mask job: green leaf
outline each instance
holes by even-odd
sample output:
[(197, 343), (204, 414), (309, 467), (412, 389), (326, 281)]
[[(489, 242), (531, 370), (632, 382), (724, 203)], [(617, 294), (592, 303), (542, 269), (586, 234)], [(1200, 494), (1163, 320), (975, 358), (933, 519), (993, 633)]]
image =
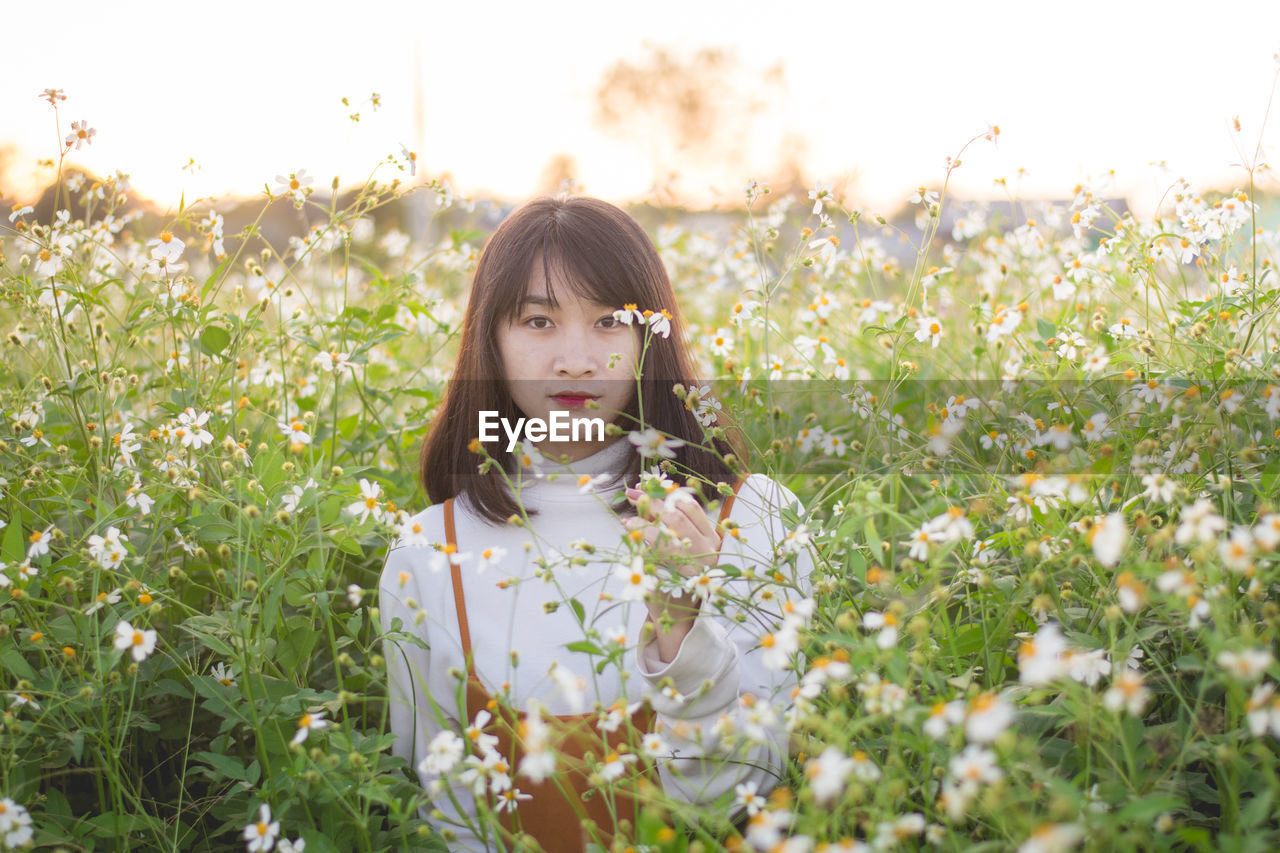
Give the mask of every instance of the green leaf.
[(1116, 818), (1117, 823), (1124, 824), (1149, 824), (1161, 813), (1178, 810), (1186, 803), (1182, 798), (1166, 795), (1154, 795), (1132, 801), (1117, 813)]
[(577, 641), (567, 645), (568, 650), (575, 652), (581, 652), (593, 655), (602, 655), (605, 653), (596, 645), (589, 641)]
[(219, 325), (208, 325), (200, 335), (199, 340), (201, 346), (205, 352), (211, 355), (220, 355), (231, 342), (231, 334), (227, 329)]
[(249, 775), (243, 763), (232, 756), (205, 751), (192, 754), (192, 759), (207, 764), (222, 778), (249, 782)]
[(225, 624), (211, 616), (196, 616), (188, 619), (179, 625), (180, 628), (193, 636), (205, 647), (226, 658), (232, 658), (236, 656), (236, 652), (228, 642), (214, 633), (215, 627), (225, 630)]
[(876, 529), (873, 517), (868, 517), (864, 526), (864, 534), (873, 554), (879, 562), (883, 563), (885, 559), (882, 541)]
[(8, 520), (8, 525), (4, 533), (3, 544), (0, 549), (6, 562), (13, 564), (20, 563), (25, 557), (25, 550), (23, 546), (23, 519), (21, 511), (17, 509)]
[(215, 283), (223, 274), (231, 263), (231, 258), (228, 257), (208, 276), (201, 290), (201, 301), (204, 302), (208, 296)]
[(1271, 805), (1274, 797), (1273, 788), (1262, 788), (1256, 797), (1251, 798), (1242, 811), (1241, 816), (1242, 825), (1246, 828), (1257, 826), (1270, 819), (1272, 815)]
[(1037, 318), (1037, 330), (1041, 340), (1047, 340), (1056, 336), (1056, 328), (1053, 323), (1043, 318)]
[(353, 537), (344, 531), (339, 530), (335, 530), (330, 533), (333, 542), (337, 546), (339, 550), (354, 556), (363, 556), (363, 551), (358, 540)]
[(9, 648), (0, 653), (0, 661), (3, 665), (3, 669), (15, 676), (34, 681), (36, 677), (35, 673), (22, 655), (15, 648)]

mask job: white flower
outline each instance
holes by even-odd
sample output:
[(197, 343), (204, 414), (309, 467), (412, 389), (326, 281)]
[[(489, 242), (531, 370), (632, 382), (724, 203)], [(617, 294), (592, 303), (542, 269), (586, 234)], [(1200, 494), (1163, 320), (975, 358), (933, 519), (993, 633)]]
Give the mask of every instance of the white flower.
[(1127, 526), (1123, 514), (1114, 511), (1092, 526), (1089, 532), (1089, 537), (1095, 557), (1104, 567), (1115, 567), (1123, 554), (1129, 538)]
[(1143, 497), (1150, 502), (1169, 503), (1173, 501), (1177, 495), (1177, 483), (1166, 475), (1158, 472), (1145, 475), (1140, 479), (1144, 486)]
[(1052, 824), (1046, 823), (1039, 826), (1023, 844), (1019, 846), (1017, 853), (1061, 853), (1074, 849), (1077, 844), (1083, 836), (1083, 830), (1075, 824)]
[(396, 531), (399, 538), (399, 546), (404, 547), (427, 547), (431, 544), (425, 532), (425, 528), (421, 521), (414, 519), (408, 519), (396, 526)]
[(657, 586), (657, 576), (646, 571), (643, 555), (635, 555), (629, 564), (618, 564), (614, 573), (615, 577), (622, 582), (623, 588), (620, 597), (623, 601), (642, 600), (651, 591), (655, 590)]
[(491, 546), (480, 552), (480, 557), (475, 570), (477, 575), (482, 574), (488, 567), (496, 565), (500, 565), (507, 553), (506, 549), (496, 546)]
[(376, 483), (372, 483), (364, 477), (359, 480), (361, 500), (351, 503), (346, 509), (347, 513), (357, 515), (357, 522), (363, 522), (372, 515), (375, 522), (381, 522), (385, 515), (385, 511), (379, 499), (381, 495), (381, 487)]
[(1216, 660), (1219, 665), (1238, 678), (1247, 682), (1251, 682), (1261, 677), (1272, 663), (1273, 658), (1271, 652), (1264, 648), (1249, 648), (1239, 652), (1225, 650), (1219, 653)]
[(1247, 722), (1251, 732), (1256, 737), (1260, 737), (1269, 729), (1273, 737), (1280, 738), (1280, 698), (1273, 698), (1275, 691), (1275, 684), (1263, 683), (1254, 688), (1253, 692), (1245, 707)]
[(179, 426), (174, 431), (175, 437), (179, 439), (184, 447), (190, 447), (197, 450), (213, 443), (213, 435), (204, 428), (210, 417), (210, 412), (196, 412), (193, 408), (189, 407), (178, 415)]
[(244, 827), (243, 838), (247, 843), (247, 853), (264, 853), (271, 850), (279, 833), (280, 827), (278, 822), (271, 820), (270, 806), (264, 803), (260, 805), (259, 820)]
[(1044, 685), (1060, 677), (1062, 670), (1062, 654), (1066, 648), (1066, 643), (1057, 625), (1052, 621), (1040, 628), (1035, 637), (1024, 642), (1019, 649), (1018, 658), (1020, 681), (1025, 684), (1034, 685)]
[(663, 338), (669, 338), (671, 331), (671, 322), (672, 316), (665, 308), (664, 310), (653, 312), (647, 312), (646, 322), (653, 333)]
[(632, 432), (628, 434), (629, 441), (635, 446), (642, 457), (647, 458), (662, 458), (671, 459), (675, 458), (675, 449), (683, 446), (684, 440), (673, 438), (667, 438), (655, 428), (648, 428), (639, 432)]
[(97, 560), (103, 568), (110, 569), (116, 568), (122, 563), (126, 553), (123, 543), (128, 541), (128, 537), (123, 535), (116, 527), (112, 526), (107, 529), (106, 536), (91, 535), (88, 540), (90, 553)]
[(1098, 345), (1086, 358), (1083, 367), (1086, 372), (1091, 373), (1099, 373), (1106, 369), (1109, 359), (1106, 350), (1104, 346)]
[(1180, 515), (1180, 523), (1175, 533), (1175, 542), (1180, 545), (1186, 545), (1194, 540), (1203, 541), (1215, 540), (1218, 534), (1226, 530), (1226, 520), (1214, 512), (1214, 504), (1206, 498), (1199, 498), (1191, 508), (1184, 508)]
[(932, 317), (923, 317), (918, 319), (918, 328), (914, 335), (916, 340), (922, 342), (930, 341), (932, 348), (937, 348), (944, 330), (939, 319)]
[(874, 782), (879, 780), (883, 774), (880, 769), (864, 750), (855, 750), (852, 756), (852, 772), (854, 776), (865, 782)]
[(843, 792), (845, 780), (854, 767), (854, 761), (835, 746), (828, 746), (820, 755), (809, 760), (805, 767), (805, 775), (815, 799), (820, 804), (828, 803)]
[(556, 759), (556, 751), (549, 742), (551, 731), (543, 718), (541, 706), (531, 700), (526, 714), (521, 724), (525, 754), (520, 763), (519, 773), (538, 785), (555, 773)]
[(935, 191), (929, 190), (924, 187), (919, 187), (907, 201), (911, 204), (922, 204), (926, 206), (937, 204), (939, 200), (939, 194)]
[(786, 667), (799, 647), (798, 628), (792, 621), (786, 621), (781, 629), (775, 632), (765, 634), (760, 640), (760, 645), (763, 650), (762, 662), (766, 669), (773, 670), (780, 670)]
[(886, 650), (896, 645), (897, 641), (897, 616), (891, 612), (882, 613), (873, 611), (863, 615), (863, 627), (869, 630), (878, 632), (876, 643), (880, 649)]
[(313, 359), (313, 363), (326, 372), (332, 372), (344, 369), (353, 369), (349, 354), (335, 351), (325, 351), (316, 355)]
[(993, 693), (984, 693), (975, 697), (969, 704), (965, 720), (965, 734), (970, 741), (978, 743), (991, 743), (1012, 724), (1014, 717), (1014, 710), (1004, 699)]
[(300, 717), (297, 724), (297, 731), (292, 740), (292, 744), (300, 744), (306, 741), (311, 731), (318, 731), (328, 726), (329, 722), (325, 720), (323, 710), (313, 713), (307, 712)]
[(1150, 696), (1149, 690), (1145, 687), (1143, 677), (1139, 672), (1126, 668), (1113, 678), (1112, 687), (1103, 695), (1103, 705), (1114, 712), (1124, 709), (1134, 716), (1140, 716)]
[(121, 588), (118, 587), (111, 591), (98, 593), (94, 602), (84, 612), (85, 615), (91, 615), (107, 605), (118, 603), (121, 599)]
[(1254, 539), (1250, 528), (1242, 526), (1236, 526), (1232, 530), (1228, 538), (1219, 543), (1219, 554), (1227, 568), (1237, 572), (1247, 572), (1253, 567)]
[(1070, 678), (1091, 687), (1095, 686), (1102, 678), (1110, 675), (1112, 667), (1103, 649), (1096, 649), (1089, 651), (1081, 651), (1068, 649), (1063, 656), (1063, 667)]
[(814, 202), (811, 213), (815, 215), (822, 213), (824, 201), (831, 198), (831, 191), (819, 182), (814, 188), (808, 191), (808, 198)]
[(684, 590), (700, 601), (707, 601), (718, 594), (723, 586), (721, 579), (727, 576), (723, 570), (717, 568), (705, 569), (697, 575), (689, 578), (684, 582)]
[(443, 775), (449, 773), (463, 758), (465, 743), (460, 737), (450, 730), (443, 730), (434, 737), (428, 746), (427, 753), (424, 759), (419, 763), (418, 768), (421, 772), (432, 775)]
[(306, 844), (305, 840), (300, 838), (292, 841), (286, 838), (281, 838), (276, 846), (277, 853), (304, 853)]
[(311, 444), (312, 438), (306, 429), (306, 424), (299, 418), (295, 417), (287, 421), (283, 420), (278, 421), (278, 427), (283, 436), (289, 439), (291, 443), (303, 445)]
[(638, 756), (630, 753), (609, 752), (604, 758), (599, 770), (600, 777), (607, 782), (619, 779), (626, 771), (627, 765), (636, 761)]
[(32, 821), (27, 809), (10, 798), (0, 799), (0, 841), (5, 846), (12, 849), (24, 846), (30, 841), (33, 835)]
[(983, 747), (970, 743), (962, 753), (951, 758), (949, 767), (952, 777), (960, 783), (989, 784), (997, 781), (1004, 775), (997, 764), (995, 754)]
[(433, 573), (439, 573), (447, 567), (460, 566), (464, 562), (471, 559), (472, 555), (470, 552), (460, 552), (456, 550), (456, 546), (446, 544), (432, 555), (428, 566)]
[(573, 713), (580, 713), (585, 702), (586, 681), (580, 676), (576, 675), (558, 663), (553, 661), (549, 673), (555, 681), (560, 692), (566, 699)]
[(963, 722), (965, 718), (965, 703), (960, 700), (954, 700), (947, 702), (937, 702), (933, 704), (925, 721), (922, 726), (922, 730), (930, 737), (936, 740), (942, 738), (950, 728)]
[(348, 585), (346, 592), (348, 601), (352, 608), (358, 608), (363, 600), (363, 589), (358, 585), (354, 583)]
[(1113, 435), (1115, 431), (1110, 425), (1110, 416), (1104, 412), (1096, 412), (1088, 418), (1082, 428), (1082, 436), (1088, 441), (1093, 442), (1102, 440)]
[(652, 759), (656, 759), (671, 754), (671, 747), (664, 738), (659, 733), (647, 733), (642, 739), (641, 744), (641, 751), (648, 757)]
[(75, 150), (80, 150), (83, 144), (90, 144), (97, 131), (89, 126), (87, 120), (85, 120), (71, 122), (71, 132), (66, 137), (64, 141), (68, 148), (74, 146)]
[(583, 474), (577, 479), (578, 494), (591, 494), (595, 492), (599, 486), (605, 485), (611, 482), (615, 477), (607, 471), (594, 477), (588, 474)]
[[(500, 792), (498, 796), (498, 801), (495, 807), (496, 812), (513, 812), (517, 810), (520, 801), (532, 799), (532, 795), (526, 794), (514, 787), (510, 787)], [(545, 750), (541, 752), (549, 752)]]
[(157, 641), (157, 633), (153, 630), (146, 630), (134, 628), (128, 621), (121, 620), (117, 625), (115, 630), (114, 647), (120, 650), (130, 650), (135, 663), (145, 660), (154, 651)]
[(228, 667), (225, 663), (220, 661), (213, 666), (210, 674), (216, 681), (224, 686), (234, 686), (236, 682), (234, 669)]
[(313, 178), (307, 175), (306, 169), (301, 169), (296, 172), (291, 173), (286, 177), (277, 174), (276, 178), (278, 190), (291, 196), (297, 206), (301, 206), (311, 191), (309, 187), (313, 182)]
[(767, 804), (766, 798), (758, 794), (758, 783), (753, 781), (735, 785), (734, 810), (742, 808), (749, 817), (755, 815), (763, 810)]
[[(1261, 548), (1275, 550), (1280, 544), (1280, 513), (1269, 513), (1259, 519), (1253, 529), (1254, 540)], [(1279, 393), (1276, 398), (1280, 398)]]
[(28, 539), (29, 543), (27, 554), (27, 559), (30, 560), (48, 553), (52, 539), (51, 533), (54, 525), (50, 525), (42, 531), (33, 531)]
[(714, 424), (723, 408), (721, 402), (711, 396), (711, 390), (709, 386), (703, 385), (695, 389), (689, 389), (685, 399), (685, 407), (693, 413), (699, 424), (705, 427)]
[(126, 490), (125, 497), (126, 504), (132, 508), (138, 509), (141, 515), (145, 516), (149, 514), (156, 501), (141, 490), (142, 486), (140, 478), (136, 475), (132, 486)]
[(146, 246), (150, 251), (150, 256), (153, 260), (162, 261), (167, 265), (175, 264), (179, 259), (185, 248), (185, 243), (170, 232), (165, 230), (158, 238), (148, 241)]
[(713, 355), (721, 357), (730, 355), (733, 350), (734, 344), (730, 330), (723, 328), (716, 329), (715, 333), (704, 339), (709, 350)]

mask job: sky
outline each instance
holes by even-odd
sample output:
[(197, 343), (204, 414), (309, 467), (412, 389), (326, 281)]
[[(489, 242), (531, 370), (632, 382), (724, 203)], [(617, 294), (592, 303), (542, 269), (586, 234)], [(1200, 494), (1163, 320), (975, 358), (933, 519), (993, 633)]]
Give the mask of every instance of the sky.
[[(859, 205), (892, 213), (917, 186), (941, 187), (948, 157), (993, 124), (1001, 129), (996, 146), (979, 140), (966, 151), (950, 185), (958, 197), (1001, 197), (1000, 177), (1023, 198), (1066, 196), (1081, 180), (1149, 209), (1179, 175), (1205, 188), (1247, 185), (1241, 154), (1251, 160), (1258, 142), (1276, 147), (1280, 115), (1262, 128), (1280, 51), (1280, 4), (1267, 2), (1013, 2), (811, 3), (796, 7), (751, 0), (648, 0), (644, 4), (491, 2), (482, 4), (364, 0), (358, 4), (223, 2), (181, 9), (171, 3), (62, 1), (55, 22), (46, 9), (29, 2), (0, 6), (7, 70), (0, 78), (0, 147), (10, 146), (2, 187), (21, 197), (48, 180), (34, 162), (58, 155), (53, 110), (36, 96), (46, 87), (65, 90), (60, 133), (82, 118), (98, 131), (91, 145), (68, 155), (68, 162), (98, 172), (127, 171), (137, 192), (168, 208), (200, 196), (256, 194), (279, 175), (304, 169), (323, 187), (336, 175), (344, 186), (359, 185), (401, 144), (419, 153), (420, 174), (447, 175), (458, 193), (518, 200), (535, 194), (550, 159), (570, 155), (581, 190), (618, 202), (653, 198), (655, 182), (675, 168), (677, 197), (693, 204), (740, 204), (747, 180), (776, 177), (784, 160), (797, 162), (806, 181), (820, 181)], [(620, 61), (642, 63), (658, 47), (686, 60), (705, 47), (724, 50), (739, 72), (725, 86), (718, 141), (699, 157), (681, 153), (663, 128), (640, 114), (609, 128), (597, 119), (596, 94), (607, 68)], [(731, 109), (749, 95), (762, 103), (753, 114)]]

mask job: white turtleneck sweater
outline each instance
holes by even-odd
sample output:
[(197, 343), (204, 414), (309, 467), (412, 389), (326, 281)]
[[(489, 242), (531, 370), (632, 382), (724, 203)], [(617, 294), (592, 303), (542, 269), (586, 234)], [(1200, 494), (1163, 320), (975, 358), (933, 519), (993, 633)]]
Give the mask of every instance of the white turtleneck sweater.
[[(812, 561), (806, 549), (800, 549), (794, 570), (774, 549), (787, 536), (780, 510), (797, 502), (791, 491), (762, 475), (751, 475), (743, 485), (729, 515), (739, 534), (725, 537), (720, 562), (766, 578), (781, 570), (784, 584), (734, 579), (725, 585), (735, 598), (750, 598), (751, 607), (729, 606), (724, 614), (705, 602), (673, 659), (663, 664), (651, 639), (642, 649), (638, 643), (648, 611), (642, 600), (621, 601), (624, 581), (614, 574), (615, 565), (627, 562), (621, 522), (608, 507), (621, 484), (616, 481), (583, 495), (578, 478), (620, 471), (633, 447), (623, 439), (568, 466), (539, 460), (519, 475), (519, 500), (533, 515), (530, 528), (491, 524), (473, 512), (464, 496), (454, 501), (454, 516), (464, 591), (476, 673), (491, 695), (508, 688), (514, 707), (523, 710), (535, 699), (553, 716), (591, 711), (597, 703), (606, 708), (624, 696), (629, 704), (648, 697), (657, 715), (657, 729), (671, 749), (658, 763), (663, 790), (690, 803), (711, 803), (745, 782), (755, 782), (760, 795), (771, 790), (788, 757), (784, 715), (797, 682), (795, 672), (766, 667), (760, 638), (780, 625), (784, 601), (807, 595)], [(437, 778), (444, 786), (433, 801), (457, 836), (453, 849), (475, 851), (501, 849), (496, 841), (485, 842), (466, 826), (475, 823), (475, 802), (468, 787), (420, 768), (431, 741), (445, 726), (460, 734), (468, 724), (462, 684), (466, 674), (450, 574), (443, 555), (431, 545), (445, 543), (442, 505), (433, 505), (410, 519), (422, 532), (415, 543), (406, 535), (388, 554), (380, 582), (380, 615), (384, 633), (399, 621), (401, 631), (423, 642), (386, 640), (393, 753), (409, 760), (428, 789)], [(567, 647), (586, 638), (568, 601), (571, 597), (583, 605), (586, 627), (599, 633), (592, 640), (602, 649), (624, 637), (626, 665), (594, 670), (601, 659)], [(551, 569), (549, 582), (538, 564), (543, 559)], [(567, 557), (585, 558), (585, 565), (568, 565)], [(565, 685), (581, 678), (582, 692)], [(482, 560), (487, 548), (501, 558)]]

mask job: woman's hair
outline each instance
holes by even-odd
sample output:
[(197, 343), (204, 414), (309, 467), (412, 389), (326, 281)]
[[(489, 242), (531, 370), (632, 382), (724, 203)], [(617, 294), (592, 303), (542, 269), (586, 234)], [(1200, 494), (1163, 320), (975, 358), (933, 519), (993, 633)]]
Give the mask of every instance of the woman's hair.
[[(732, 453), (742, 460), (741, 440), (704, 442), (703, 427), (672, 391), (677, 382), (689, 387), (695, 379), (684, 341), (683, 327), (671, 283), (655, 247), (637, 221), (617, 207), (593, 198), (563, 197), (534, 199), (510, 214), (489, 237), (480, 256), (462, 329), (460, 348), (453, 377), (420, 453), (421, 482), (433, 504), (464, 493), (478, 512), (493, 523), (503, 523), (520, 509), (503, 478), (495, 472), (478, 473), (480, 458), (470, 449), (479, 433), (479, 411), (495, 411), (510, 422), (522, 416), (510, 396), (497, 341), (498, 330), (515, 317), (527, 295), (535, 262), (543, 265), (550, 299), (555, 300), (550, 269), (582, 298), (617, 309), (629, 304), (656, 311), (666, 309), (672, 317), (669, 337), (652, 335), (645, 350), (637, 394), (615, 422), (626, 431), (639, 423), (643, 403), (643, 424), (686, 442), (675, 451), (674, 473), (691, 481), (732, 484), (738, 477), (722, 458)], [(516, 458), (499, 442), (485, 445), (488, 452), (510, 477), (516, 472)], [(640, 454), (632, 452), (621, 475), (625, 483), (635, 483), (642, 469)], [(699, 446), (710, 443), (714, 453)]]

